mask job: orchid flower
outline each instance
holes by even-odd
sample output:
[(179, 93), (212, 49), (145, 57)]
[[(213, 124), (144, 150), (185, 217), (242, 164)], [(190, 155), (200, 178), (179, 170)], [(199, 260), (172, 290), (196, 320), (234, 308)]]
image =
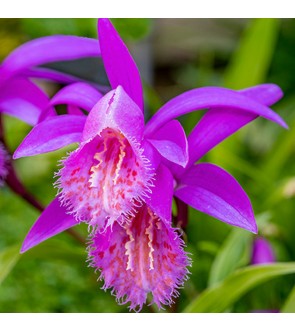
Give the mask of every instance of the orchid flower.
[(255, 265), (256, 264), (265, 264), (274, 263), (276, 260), (274, 252), (270, 244), (265, 238), (261, 237), (258, 237), (254, 240), (252, 250), (251, 264)]
[[(286, 127), (285, 122), (268, 107), (282, 97), (281, 89), (271, 83), (239, 91), (215, 87), (193, 89), (180, 95), (167, 103), (144, 125), (142, 87), (139, 72), (127, 48), (108, 19), (101, 19), (98, 23), (98, 31), (101, 54), (112, 90), (103, 97), (83, 82), (83, 95), (88, 96), (86, 105), (80, 97), (79, 83), (72, 84), (60, 91), (51, 101), (52, 105), (61, 102), (69, 105), (78, 112), (48, 119), (36, 125), (15, 152), (14, 158), (30, 156), (55, 150), (72, 143), (78, 143), (79, 147), (62, 160), (57, 183), (59, 194), (41, 215), (29, 232), (22, 246), (22, 252), (82, 221), (86, 221), (91, 227), (91, 243), (88, 250), (91, 266), (101, 271), (101, 278), (105, 281), (104, 289), (111, 288), (121, 303), (131, 302), (130, 309), (140, 310), (146, 301), (148, 293), (152, 293), (153, 301), (159, 306), (173, 303), (173, 298), (179, 294), (178, 289), (187, 277), (190, 260), (183, 249), (184, 244), (177, 230), (172, 225), (172, 201), (174, 196), (195, 208), (227, 223), (256, 233), (257, 229), (253, 211), (249, 198), (235, 179), (224, 170), (214, 165), (205, 163), (195, 164), (204, 154), (243, 126), (260, 116)], [(208, 110), (187, 139), (182, 127), (176, 118), (184, 114), (203, 109)], [(81, 107), (90, 113), (86, 116), (78, 111)]]

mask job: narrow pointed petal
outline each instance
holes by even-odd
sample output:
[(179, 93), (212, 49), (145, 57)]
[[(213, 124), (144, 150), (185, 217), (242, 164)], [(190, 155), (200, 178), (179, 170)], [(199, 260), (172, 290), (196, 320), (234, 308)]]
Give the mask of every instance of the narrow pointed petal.
[(42, 213), (38, 219), (30, 230), (26, 237), (24, 241), (21, 250), (21, 254), (42, 242), (80, 223), (72, 217), (73, 216), (68, 215), (66, 209), (60, 205), (59, 199), (55, 198)]
[(183, 174), (179, 184), (174, 193), (174, 195), (197, 210), (201, 211), (231, 225), (243, 228), (257, 234), (257, 228), (251, 203), (247, 195), (239, 184), (232, 176), (222, 169), (214, 165), (205, 163), (201, 163), (193, 166), (184, 174)]
[(28, 42), (15, 49), (3, 62), (0, 71), (2, 80), (7, 78), (25, 69), (46, 63), (78, 59), (82, 57), (96, 57), (100, 56), (100, 49), (98, 41), (94, 39), (72, 36), (57, 35), (57, 36), (42, 37)]
[(83, 116), (84, 114), (83, 112), (79, 107), (71, 105), (68, 105), (67, 108), (67, 113), (71, 115), (78, 115)]
[(276, 260), (274, 252), (270, 244), (267, 240), (262, 237), (259, 237), (254, 240), (253, 245), (252, 251), (251, 264), (255, 265), (256, 264), (265, 264), (274, 263)]
[(54, 117), (40, 123), (33, 128), (16, 150), (13, 157), (15, 159), (22, 157), (35, 155), (50, 152), (61, 148), (72, 143), (80, 142), (82, 137), (82, 133), (86, 119), (86, 116), (68, 115), (63, 115)]
[(269, 120), (273, 121), (287, 129), (287, 126), (283, 119), (269, 108), (263, 105), (251, 98), (245, 96), (238, 92), (223, 88), (211, 87), (205, 87), (191, 90), (180, 95), (171, 100), (158, 110), (158, 111), (147, 124), (145, 134), (147, 138), (155, 131), (167, 122), (182, 115), (198, 110), (212, 108), (230, 109), (249, 112), (250, 113), (261, 116)]
[(70, 84), (75, 83), (79, 81), (81, 81), (81, 79), (72, 75), (64, 73), (54, 70), (50, 68), (38, 67), (34, 68), (29, 68), (22, 70), (21, 75), (24, 77), (37, 78), (52, 81), (63, 84)]
[[(27, 79), (19, 78), (9, 80), (5, 85), (1, 87), (0, 104), (0, 112), (16, 117), (27, 123), (31, 125), (35, 125), (43, 111), (47, 108), (49, 103), (49, 99), (47, 95), (39, 88), (34, 84)], [(48, 113), (53, 112), (49, 108)]]
[(130, 302), (130, 309), (140, 311), (144, 303), (146, 303), (148, 293), (152, 293), (153, 301), (160, 308), (164, 305), (171, 305), (173, 302), (173, 298), (179, 296), (178, 288), (182, 286), (187, 277), (188, 271), (186, 267), (190, 265), (190, 261), (183, 249), (184, 244), (179, 235), (172, 227), (158, 218), (147, 206), (143, 206), (134, 218), (122, 228), (117, 222), (111, 231), (110, 227), (103, 233), (95, 233), (92, 244), (89, 249), (89, 257), (94, 268), (101, 271), (100, 279), (104, 279), (104, 284), (103, 289), (111, 289), (116, 296), (119, 303), (124, 304)]
[(98, 32), (99, 40), (103, 62), (110, 82), (113, 89), (114, 89), (121, 85), (127, 93), (139, 107), (143, 110), (143, 91), (139, 72), (137, 67), (125, 44), (111, 23), (108, 19), (99, 19), (98, 24)]
[(36, 78), (52, 81), (63, 84), (70, 84), (80, 82), (82, 82), (90, 84), (95, 87), (99, 91), (102, 93), (106, 93), (110, 91), (110, 87), (108, 86), (100, 85), (69, 74), (61, 72), (52, 69), (40, 67), (42, 68), (31, 68), (23, 70), (19, 76), (25, 77)]
[(100, 100), (103, 95), (93, 87), (86, 83), (77, 82), (79, 83), (74, 83), (65, 87), (58, 92), (50, 101), (50, 105), (55, 106), (53, 105), (65, 104), (77, 106), (87, 111), (90, 111), (96, 103)]
[(260, 103), (267, 106), (271, 106), (277, 102), (283, 97), (283, 93), (280, 87), (274, 84), (263, 84), (259, 85), (244, 89), (237, 91), (239, 93), (247, 97), (253, 98), (254, 99)]
[(142, 141), (144, 128), (144, 120), (142, 112), (140, 109), (126, 93), (123, 88), (120, 86), (111, 91), (101, 98), (88, 115), (83, 134), (83, 140), (88, 141), (100, 133), (104, 128), (111, 128), (120, 132), (126, 137), (130, 139), (138, 142)]
[(172, 120), (166, 124), (154, 133), (148, 140), (164, 158), (183, 167), (185, 167), (188, 161), (188, 144), (186, 136), (184, 131), (180, 123), (176, 120)]
[(173, 177), (169, 169), (162, 164), (161, 163), (156, 172), (155, 179), (150, 197), (146, 202), (159, 218), (167, 222), (171, 222), (172, 212), (172, 206), (173, 190), (174, 182)]
[[(189, 152), (189, 161), (187, 167), (189, 167), (202, 157), (215, 146), (247, 124), (257, 118), (260, 115), (248, 112), (226, 109), (210, 109), (203, 117), (192, 131), (188, 138)], [(282, 96), (282, 92), (280, 88), (273, 84), (266, 84), (239, 91), (239, 93), (256, 100), (264, 105), (269, 106), (278, 101)], [(179, 173), (181, 173), (182, 169), (179, 169)]]

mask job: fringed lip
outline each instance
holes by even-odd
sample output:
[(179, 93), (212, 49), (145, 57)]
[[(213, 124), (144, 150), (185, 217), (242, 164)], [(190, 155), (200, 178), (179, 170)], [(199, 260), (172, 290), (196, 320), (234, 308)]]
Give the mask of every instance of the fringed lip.
[(184, 243), (176, 229), (173, 229), (171, 225), (157, 217), (153, 211), (145, 204), (139, 210), (135, 217), (128, 224), (120, 225), (116, 222), (112, 228), (103, 233), (96, 232), (92, 236), (90, 244), (88, 248), (89, 258), (89, 265), (100, 271), (100, 275), (99, 279), (104, 281), (103, 289), (111, 289), (112, 294), (116, 296), (118, 303), (123, 304), (130, 303), (130, 310), (140, 311), (147, 300), (147, 295), (151, 293), (153, 302), (161, 309), (163, 305), (171, 305), (174, 301), (173, 299), (179, 295), (178, 289), (182, 287), (189, 274), (188, 268), (191, 264), (191, 260), (184, 250)]
[(122, 224), (129, 221), (129, 219), (134, 217), (138, 209), (149, 197), (153, 186), (154, 174), (153, 166), (145, 156), (143, 149), (137, 141), (133, 138), (129, 139), (120, 132), (112, 128), (106, 127), (97, 136), (86, 142), (82, 143), (80, 147), (69, 155), (66, 159), (61, 162), (62, 167), (56, 175), (59, 177), (55, 185), (59, 190), (62, 204), (68, 207), (68, 211), (73, 214), (79, 220), (83, 220), (93, 227), (93, 230), (99, 229), (102, 230), (111, 225), (116, 221)]

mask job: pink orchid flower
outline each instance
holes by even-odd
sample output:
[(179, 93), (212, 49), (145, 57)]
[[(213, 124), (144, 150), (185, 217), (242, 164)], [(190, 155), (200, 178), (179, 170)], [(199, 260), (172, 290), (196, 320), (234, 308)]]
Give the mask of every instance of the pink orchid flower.
[[(89, 258), (93, 267), (101, 271), (105, 289), (111, 288), (121, 303), (131, 302), (130, 309), (140, 310), (146, 301), (148, 293), (152, 293), (153, 301), (160, 307), (172, 303), (187, 276), (190, 261), (183, 249), (183, 242), (178, 232), (172, 225), (172, 201), (174, 196), (195, 208), (227, 223), (257, 233), (257, 228), (252, 207), (249, 198), (235, 179), (223, 169), (208, 163), (196, 163), (204, 154), (243, 126), (260, 116), (286, 127), (285, 122), (268, 107), (281, 98), (282, 92), (276, 85), (266, 84), (239, 91), (215, 87), (193, 89), (178, 96), (167, 103), (144, 125), (143, 94), (140, 76), (137, 67), (128, 50), (108, 19), (100, 19), (98, 25), (99, 43), (102, 57), (112, 90), (103, 96), (83, 82), (83, 101), (78, 83), (72, 84), (62, 90), (51, 100), (51, 104), (65, 103), (76, 109), (77, 113), (53, 117), (36, 125), (14, 153), (15, 158), (30, 156), (55, 150), (72, 143), (79, 143), (78, 148), (62, 161), (57, 184), (60, 190), (59, 194), (41, 215), (29, 232), (23, 244), (22, 252), (82, 221), (86, 221), (91, 227), (91, 244), (89, 248)], [(187, 138), (179, 122), (175, 119), (184, 114), (204, 109), (208, 110)], [(79, 112), (80, 107), (90, 112), (87, 116)]]

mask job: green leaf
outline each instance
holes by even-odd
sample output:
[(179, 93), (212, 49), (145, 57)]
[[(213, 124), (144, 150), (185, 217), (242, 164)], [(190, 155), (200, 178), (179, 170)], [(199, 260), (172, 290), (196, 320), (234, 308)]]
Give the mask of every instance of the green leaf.
[(225, 86), (234, 89), (240, 89), (261, 83), (265, 80), (266, 74), (269, 68), (274, 51), (279, 28), (279, 19), (274, 19), (262, 18), (260, 19), (253, 19), (246, 30), (244, 35), (238, 48), (234, 54), (233, 57), (225, 74)]
[[(236, 269), (249, 263), (252, 245), (253, 234), (249, 232), (239, 228), (234, 228), (225, 240), (222, 245), (212, 264), (211, 270), (210, 271), (208, 285), (210, 287), (225, 279), (228, 276)], [(268, 222), (270, 218), (270, 214), (266, 212), (256, 216), (256, 221), (259, 228), (260, 229), (265, 226)]]
[(273, 179), (282, 173), (283, 168), (290, 157), (294, 148), (295, 134), (294, 125), (295, 127), (295, 120), (290, 125), (291, 130), (283, 132), (282, 136), (278, 139), (276, 144), (269, 154), (269, 158), (265, 160), (264, 165), (264, 170), (267, 175), (272, 179)]
[(241, 266), (244, 260), (243, 257), (249, 257), (249, 250), (250, 246), (249, 244), (252, 237), (251, 233), (241, 229), (233, 229), (222, 245), (222, 246), (213, 263), (210, 271), (208, 285), (212, 286), (226, 278), (229, 275), (238, 267)]
[(281, 263), (251, 266), (238, 270), (225, 280), (217, 285), (209, 288), (205, 291), (185, 308), (184, 312), (193, 313), (193, 312), (212, 313), (224, 312), (229, 307), (235, 303), (240, 297), (253, 288), (275, 277), (293, 273), (295, 273), (295, 265), (294, 261), (289, 263)]
[(13, 246), (6, 248), (0, 252), (0, 285), (11, 271), (13, 269), (20, 257), (19, 250), (20, 250), (20, 246), (18, 244), (17, 246)]
[(285, 313), (295, 313), (295, 286), (294, 286), (286, 301), (280, 311), (280, 312)]

